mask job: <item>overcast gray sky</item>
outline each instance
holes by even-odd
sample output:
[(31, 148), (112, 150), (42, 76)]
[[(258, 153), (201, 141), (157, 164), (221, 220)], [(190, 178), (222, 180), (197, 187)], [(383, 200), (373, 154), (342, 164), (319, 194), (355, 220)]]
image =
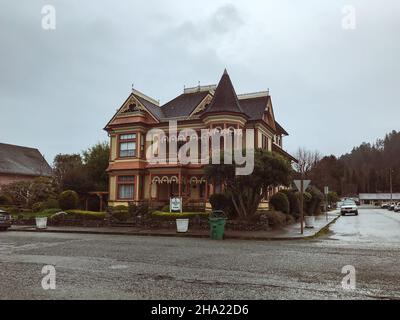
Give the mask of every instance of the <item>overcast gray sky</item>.
[[(237, 92), (242, 93), (270, 89), (276, 118), (291, 133), (285, 142), (285, 148), (292, 153), (300, 146), (327, 154), (342, 154), (364, 141), (370, 142), (390, 131), (400, 127), (399, 85), (400, 81), (400, 0), (322, 1), (318, 0), (286, 1), (249, 0), (244, 1), (214, 0), (210, 1), (150, 0), (143, 1), (53, 0), (0, 0), (0, 142), (38, 147), (50, 163), (57, 153), (70, 153), (79, 152), (97, 142), (107, 140), (107, 135), (102, 129), (129, 94), (133, 82), (137, 89), (165, 103), (182, 92), (184, 86), (217, 83), (225, 67), (227, 67)], [(56, 13), (56, 30), (43, 30), (41, 8), (47, 4), (55, 5)], [(356, 29), (350, 30), (342, 29), (343, 5), (353, 5), (356, 11)]]

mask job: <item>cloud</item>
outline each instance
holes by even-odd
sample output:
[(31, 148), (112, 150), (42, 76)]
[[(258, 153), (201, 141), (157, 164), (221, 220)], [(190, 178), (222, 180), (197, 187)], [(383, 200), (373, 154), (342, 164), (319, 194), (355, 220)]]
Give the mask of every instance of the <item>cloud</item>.
[[(300, 145), (326, 153), (341, 154), (362, 141), (371, 141), (398, 126), (399, 111), (397, 88), (400, 81), (400, 44), (397, 38), (400, 25), (400, 1), (388, 0), (384, 4), (370, 0), (353, 0), (357, 15), (357, 29), (348, 33), (341, 28), (342, 8), (346, 1), (327, 3), (315, 0), (306, 0), (301, 2), (256, 0), (252, 1), (207, 0), (194, 2), (176, 0), (118, 1), (104, 1), (100, 4), (95, 0), (78, 1), (30, 0), (22, 6), (11, 0), (4, 0), (0, 14), (0, 38), (1, 48), (0, 71), (0, 141), (39, 147), (51, 162), (55, 154), (61, 152), (77, 152), (100, 140), (108, 139), (103, 127), (126, 98), (133, 82), (137, 89), (164, 102), (181, 93), (184, 86), (216, 83), (226, 66), (238, 93), (271, 89), (275, 113), (279, 122), (284, 125), (291, 135), (285, 140), (285, 148), (293, 152)], [(41, 6), (54, 3), (57, 14), (57, 29), (53, 33), (41, 30)], [(344, 129), (340, 126), (344, 119), (350, 119), (351, 127)]]

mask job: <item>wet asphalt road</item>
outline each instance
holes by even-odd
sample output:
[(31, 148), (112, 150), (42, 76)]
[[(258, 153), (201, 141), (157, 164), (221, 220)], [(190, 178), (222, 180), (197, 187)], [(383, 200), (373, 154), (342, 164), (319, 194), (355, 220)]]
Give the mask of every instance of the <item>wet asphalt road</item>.
[[(400, 298), (400, 213), (390, 213), (385, 210), (361, 209), (359, 217), (351, 216), (341, 217), (331, 228), (330, 233), (316, 240), (263, 242), (249, 241), (234, 241), (214, 242), (204, 239), (64, 234), (12, 232), (0, 232), (0, 299), (371, 299)], [(46, 290), (41, 287), (42, 276), (41, 271), (44, 265), (54, 265), (56, 269), (56, 290)], [(353, 265), (356, 270), (356, 290), (344, 290), (341, 285), (343, 277), (342, 266)]]

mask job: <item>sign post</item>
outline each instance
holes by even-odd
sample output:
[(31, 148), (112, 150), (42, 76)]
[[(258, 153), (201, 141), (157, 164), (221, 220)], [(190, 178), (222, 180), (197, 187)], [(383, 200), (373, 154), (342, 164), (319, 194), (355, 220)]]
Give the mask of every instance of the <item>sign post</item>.
[(327, 186), (324, 187), (325, 201), (325, 205), (326, 219), (328, 222), (328, 201), (329, 187)]
[(300, 206), (301, 226), (301, 234), (305, 233), (304, 232), (304, 193), (305, 191), (308, 187), (311, 181), (309, 180), (304, 180), (304, 176), (302, 173), (302, 179), (300, 180), (294, 180), (294, 183), (297, 189), (299, 190), (300, 194)]
[(178, 212), (182, 213), (182, 198), (180, 197), (171, 197), (170, 200), (170, 212)]

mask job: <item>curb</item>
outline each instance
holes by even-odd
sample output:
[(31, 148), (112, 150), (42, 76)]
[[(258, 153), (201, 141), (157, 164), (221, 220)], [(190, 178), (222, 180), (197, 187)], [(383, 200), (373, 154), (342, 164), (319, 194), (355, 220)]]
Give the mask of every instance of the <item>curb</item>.
[[(136, 236), (143, 236), (166, 237), (196, 238), (201, 238), (206, 239), (210, 238), (208, 234), (180, 234), (178, 233), (164, 234), (149, 232), (124, 232), (112, 231), (108, 232), (98, 231), (89, 231), (81, 230), (83, 231), (73, 230), (47, 230), (25, 229), (21, 228), (17, 229), (10, 228), (9, 231), (20, 232), (45, 233), (53, 233), (76, 234), (82, 234), (105, 235), (113, 235)], [(262, 237), (240, 236), (225, 236), (224, 239), (235, 240), (242, 240), (265, 241), (279, 241), (302, 240), (308, 240), (317, 238), (328, 231), (331, 224), (335, 223), (341, 216), (338, 216), (312, 235), (305, 236), (287, 237)]]

